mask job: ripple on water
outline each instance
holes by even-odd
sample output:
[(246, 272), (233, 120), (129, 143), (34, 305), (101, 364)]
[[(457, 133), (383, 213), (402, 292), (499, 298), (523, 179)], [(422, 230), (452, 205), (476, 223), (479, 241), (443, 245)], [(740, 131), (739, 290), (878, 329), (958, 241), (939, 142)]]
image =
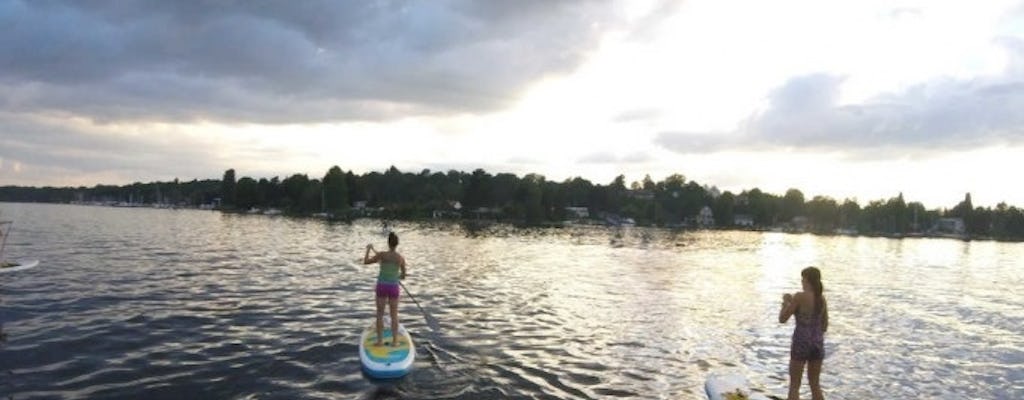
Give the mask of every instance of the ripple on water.
[(1007, 243), (841, 238), (737, 232), (683, 232), (638, 228), (518, 229), (500, 225), (470, 228), (440, 223), (398, 224), (410, 270), (406, 286), (440, 323), (441, 331), (431, 331), (417, 307), (403, 294), (402, 321), (412, 331), (418, 354), (413, 374), (391, 383), (367, 379), (360, 370), (356, 351), (359, 331), (372, 321), (374, 268), (357, 263), (367, 242), (385, 245), (373, 220), (346, 224), (193, 211), (145, 210), (3, 203), (4, 216), (17, 218), (23, 237), (6, 251), (39, 257), (45, 264), (3, 282), (1, 323), (7, 337), (0, 360), (0, 388), (19, 398), (492, 398), (698, 398), (706, 375), (722, 369), (738, 369), (771, 395), (785, 392), (790, 326), (775, 322), (780, 293), (799, 290), (799, 269), (812, 264), (823, 268), (832, 321), (824, 381), (829, 398), (1024, 398), (1024, 341), (1017, 332), (1024, 321), (1024, 301), (1018, 291), (1023, 245)]

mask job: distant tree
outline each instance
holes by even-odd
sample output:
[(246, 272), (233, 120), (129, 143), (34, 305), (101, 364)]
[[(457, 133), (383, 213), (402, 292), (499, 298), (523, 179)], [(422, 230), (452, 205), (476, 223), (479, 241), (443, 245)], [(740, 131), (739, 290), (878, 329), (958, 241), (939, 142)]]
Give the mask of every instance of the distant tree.
[(795, 217), (800, 216), (805, 214), (804, 205), (805, 207), (805, 199), (803, 194), (800, 190), (791, 188), (787, 190), (781, 204), (780, 216), (783, 221), (789, 222)]
[(493, 204), (491, 197), (492, 192), (491, 185), (491, 175), (482, 169), (475, 169), (465, 182), (464, 197), (464, 206), (471, 210), (481, 207), (487, 207)]
[(589, 201), (591, 192), (593, 189), (594, 185), (587, 180), (580, 177), (576, 177), (568, 180), (563, 184), (566, 188), (565, 193), (568, 204), (575, 207), (590, 206), (594, 205)]
[(348, 196), (348, 200), (351, 204), (357, 201), (366, 201), (367, 199), (366, 191), (363, 186), (362, 177), (357, 177), (352, 171), (348, 171), (345, 175), (345, 179)]
[(681, 215), (686, 217), (696, 216), (706, 206), (710, 206), (713, 200), (709, 192), (701, 185), (693, 181), (691, 181), (683, 187), (680, 197), (682, 201)]
[(850, 229), (855, 228), (859, 223), (861, 208), (859, 204), (853, 199), (845, 199), (840, 209), (839, 224), (842, 228)]
[(682, 174), (673, 174), (656, 183), (648, 175), (640, 182), (633, 182), (627, 191), (624, 176), (620, 175), (607, 185), (593, 184), (580, 176), (561, 182), (551, 182), (536, 174), (529, 174), (521, 179), (510, 173), (492, 175), (480, 168), (469, 174), (454, 170), (442, 173), (425, 169), (418, 173), (403, 173), (393, 166), (384, 171), (356, 175), (334, 166), (319, 180), (312, 180), (303, 174), (295, 174), (283, 180), (245, 177), (236, 180), (235, 169), (226, 170), (222, 179), (135, 183), (123, 186), (105, 185), (72, 188), (0, 186), (0, 201), (59, 202), (79, 201), (188, 204), (192, 205), (209, 204), (219, 197), (224, 208), (282, 208), (291, 214), (302, 215), (341, 205), (342, 209), (353, 201), (367, 201), (371, 207), (382, 207), (388, 218), (422, 218), (439, 208), (448, 208), (458, 200), (469, 214), (477, 207), (500, 207), (513, 222), (535, 224), (566, 219), (565, 206), (587, 207), (595, 218), (615, 214), (633, 218), (643, 225), (674, 223), (696, 214), (703, 206), (710, 206), (719, 224), (730, 225), (736, 214), (750, 214), (758, 226), (772, 226), (798, 215), (809, 216), (813, 230), (824, 232), (838, 227), (858, 229), (862, 232), (883, 234), (928, 231), (940, 217), (963, 217), (969, 235), (1024, 241), (1024, 210), (1002, 203), (995, 207), (974, 207), (970, 193), (965, 194), (964, 200), (949, 210), (928, 210), (919, 202), (907, 202), (901, 194), (889, 199), (872, 201), (862, 208), (855, 199), (845, 199), (841, 206), (828, 197), (818, 196), (806, 202), (798, 189), (790, 189), (781, 197), (755, 188), (736, 195), (728, 191), (719, 195), (715, 187), (688, 181)]
[(566, 211), (567, 203), (564, 186), (556, 182), (544, 181), (542, 197), (542, 205), (546, 213), (546, 219), (550, 221), (563, 221), (567, 219), (567, 215)]
[(686, 178), (680, 174), (672, 174), (656, 184), (655, 195), (655, 200), (661, 205), (661, 209), (665, 212), (658, 218), (658, 222), (663, 223), (678, 223), (682, 222), (686, 215), (684, 208), (687, 200), (684, 194), (684, 187), (686, 183)]
[(780, 207), (781, 199), (770, 194), (762, 192), (759, 188), (755, 188), (743, 193), (747, 199), (747, 205), (756, 226), (773, 226), (776, 224), (778, 217), (777, 213)]
[(1004, 220), (1003, 227), (1000, 237), (1012, 238), (1018, 240), (1024, 239), (1024, 210), (1012, 206), (1008, 207), (1004, 205), (1000, 212), (1001, 218)]
[(509, 173), (501, 173), (496, 175), (491, 179), (490, 190), (490, 196), (485, 196), (491, 199), (492, 205), (504, 208), (510, 207), (515, 203), (517, 196), (517, 191), (520, 185), (520, 180), (516, 175)]
[(937, 219), (937, 214), (928, 212), (922, 203), (918, 202), (912, 202), (907, 205), (907, 213), (909, 216), (910, 224), (909, 226), (910, 232), (921, 232), (926, 231), (928, 227), (932, 226)]
[[(310, 180), (306, 174), (295, 174), (282, 181), (284, 196), (283, 206), (291, 212), (298, 213), (304, 211), (303, 200), (306, 194), (307, 187), (309, 186)], [(317, 197), (320, 197), (318, 192)]]
[(235, 190), (236, 181), (234, 169), (227, 169), (224, 174), (221, 183), (221, 196), (222, 206), (229, 208), (233, 208), (235, 205)]
[(717, 226), (730, 226), (734, 225), (735, 215), (735, 206), (736, 200), (734, 195), (730, 191), (726, 191), (714, 200), (712, 209)]
[(295, 212), (302, 214), (308, 214), (316, 212), (322, 209), (323, 199), (324, 194), (322, 182), (319, 180), (313, 179), (315, 180), (309, 180), (303, 189), (298, 208)]
[(534, 174), (528, 174), (520, 181), (518, 189), (516, 193), (516, 201), (521, 205), (520, 216), (527, 224), (536, 224), (540, 222), (545, 218), (546, 214), (543, 204), (543, 188), (545, 184), (545, 179), (542, 175)]
[(244, 177), (237, 181), (236, 190), (236, 207), (243, 210), (249, 209), (254, 207), (260, 203), (259, 198), (259, 189), (257, 181), (249, 177)]
[(453, 170), (449, 170), (444, 178), (443, 184), (440, 188), (443, 198), (448, 201), (458, 201), (462, 202), (464, 197), (463, 184), (463, 175), (461, 172)]
[(347, 210), (349, 206), (348, 197), (348, 189), (346, 180), (346, 176), (338, 166), (333, 166), (328, 170), (323, 179), (323, 201), (322, 210), (331, 212), (337, 215)]
[(405, 191), (406, 186), (404, 176), (395, 166), (391, 166), (380, 178), (379, 184), (376, 188), (379, 200), (381, 205), (392, 206), (399, 204), (410, 199)]
[(981, 233), (974, 230), (977, 225), (971, 220), (974, 209), (972, 202), (970, 193), (966, 193), (965, 199), (952, 209), (947, 215), (950, 217), (959, 218), (963, 219), (969, 234)]
[(904, 233), (908, 231), (912, 221), (908, 212), (907, 206), (903, 198), (902, 192), (896, 197), (886, 201), (885, 212), (887, 222), (886, 231), (892, 233)]
[(607, 197), (605, 203), (608, 208), (618, 213), (624, 203), (627, 190), (625, 184), (625, 176), (620, 174), (610, 183), (605, 193)]
[(967, 226), (966, 227), (968, 232), (975, 235), (979, 235), (988, 236), (993, 229), (994, 223), (996, 219), (993, 210), (981, 207), (976, 207), (970, 214), (970, 219), (966, 221)]
[(646, 174), (642, 182), (642, 187), (644, 190), (651, 191), (655, 190), (657, 186), (656, 184), (651, 178), (649, 174)]
[(840, 207), (836, 201), (830, 198), (823, 196), (815, 196), (811, 201), (806, 203), (805, 208), (807, 216), (810, 219), (812, 230), (816, 232), (831, 232), (840, 224)]

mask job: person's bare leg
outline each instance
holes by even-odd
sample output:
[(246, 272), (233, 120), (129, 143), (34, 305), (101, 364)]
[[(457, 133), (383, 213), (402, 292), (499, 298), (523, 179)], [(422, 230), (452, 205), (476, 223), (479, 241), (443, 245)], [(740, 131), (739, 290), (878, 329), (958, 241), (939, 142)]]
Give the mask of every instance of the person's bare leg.
[(807, 361), (807, 373), (812, 396), (812, 400), (824, 400), (823, 394), (820, 385), (820, 374), (822, 367), (822, 360)]
[(375, 343), (376, 346), (380, 346), (383, 345), (383, 338), (382, 334), (383, 328), (383, 324), (382, 320), (384, 309), (384, 304), (388, 298), (377, 296), (376, 299), (376, 327), (377, 339)]
[(793, 360), (791, 358), (789, 368), (790, 379), (789, 390), (787, 400), (799, 400), (799, 390), (805, 361)]
[(389, 298), (391, 322), (392, 338), (393, 338), (392, 345), (397, 347), (399, 342), (398, 325), (398, 315), (397, 311), (398, 305), (398, 298)]

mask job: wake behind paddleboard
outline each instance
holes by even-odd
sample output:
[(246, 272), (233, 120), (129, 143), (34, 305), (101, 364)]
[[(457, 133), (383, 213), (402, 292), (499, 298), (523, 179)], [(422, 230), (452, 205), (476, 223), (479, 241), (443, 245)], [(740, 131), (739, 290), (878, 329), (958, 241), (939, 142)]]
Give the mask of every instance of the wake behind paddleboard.
[(415, 349), (410, 335), (402, 325), (398, 324), (398, 336), (399, 342), (397, 346), (392, 346), (393, 336), (390, 327), (390, 317), (385, 315), (383, 323), (383, 345), (376, 345), (377, 338), (375, 321), (371, 322), (362, 332), (359, 348), (360, 359), (362, 367), (366, 374), (373, 378), (398, 378), (404, 376), (410, 372), (415, 358)]
[(23, 259), (15, 261), (6, 261), (0, 262), (0, 273), (4, 273), (25, 270), (35, 267), (39, 264), (39, 260), (35, 259)]
[(705, 389), (709, 400), (770, 400), (766, 396), (752, 391), (745, 377), (735, 374), (713, 374), (706, 379)]

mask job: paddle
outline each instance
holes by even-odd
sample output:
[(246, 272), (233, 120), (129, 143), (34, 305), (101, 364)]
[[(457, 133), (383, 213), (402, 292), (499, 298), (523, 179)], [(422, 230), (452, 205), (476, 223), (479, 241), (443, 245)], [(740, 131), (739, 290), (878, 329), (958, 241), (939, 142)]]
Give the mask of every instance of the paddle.
[(428, 326), (431, 330), (436, 332), (441, 331), (438, 322), (427, 312), (423, 309), (415, 298), (409, 290), (405, 286), (400, 280), (399, 282), (401, 287), (406, 293), (414, 302), (424, 316)]
[[(440, 327), (438, 322), (427, 312), (422, 307), (412, 294), (405, 286), (400, 280), (399, 282), (400, 286), (406, 293), (414, 302), (417, 307), (421, 312), (424, 316), (426, 322), (428, 326), (432, 331), (436, 332), (440, 331)], [(372, 249), (372, 245), (367, 245), (367, 254), (371, 251), (377, 254), (376, 250)], [(365, 255), (364, 258), (365, 261)]]

